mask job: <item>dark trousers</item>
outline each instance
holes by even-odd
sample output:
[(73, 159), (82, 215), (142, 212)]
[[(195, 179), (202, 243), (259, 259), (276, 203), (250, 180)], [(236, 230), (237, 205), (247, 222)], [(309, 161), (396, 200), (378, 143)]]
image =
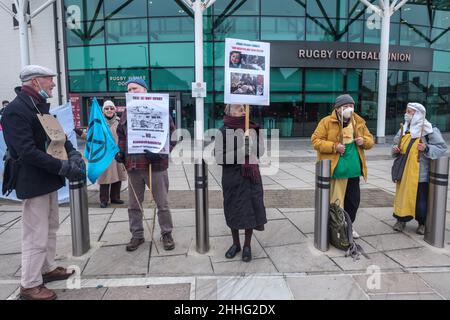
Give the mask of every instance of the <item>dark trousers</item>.
[(426, 220), (427, 210), (428, 191), (429, 187), (429, 183), (427, 182), (423, 182), (418, 184), (418, 189), (416, 201), (416, 220), (418, 221), (419, 225), (424, 225)]
[(360, 177), (356, 177), (354, 178), (349, 178), (347, 184), (344, 203), (344, 210), (348, 213), (350, 217), (352, 222), (354, 222), (356, 217), (356, 214), (360, 204)]
[(120, 200), (121, 181), (111, 184), (100, 184), (100, 202), (103, 203), (108, 203), (110, 199), (113, 200)]

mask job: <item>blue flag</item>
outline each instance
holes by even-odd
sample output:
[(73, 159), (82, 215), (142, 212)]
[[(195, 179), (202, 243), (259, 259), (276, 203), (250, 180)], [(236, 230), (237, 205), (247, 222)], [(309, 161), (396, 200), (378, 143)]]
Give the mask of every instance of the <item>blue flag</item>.
[(116, 144), (109, 127), (107, 124), (96, 98), (94, 97), (91, 107), (90, 114), (87, 136), (86, 146), (83, 154), (88, 161), (88, 177), (91, 182), (95, 183), (98, 177), (108, 168), (115, 156), (119, 152), (119, 148)]

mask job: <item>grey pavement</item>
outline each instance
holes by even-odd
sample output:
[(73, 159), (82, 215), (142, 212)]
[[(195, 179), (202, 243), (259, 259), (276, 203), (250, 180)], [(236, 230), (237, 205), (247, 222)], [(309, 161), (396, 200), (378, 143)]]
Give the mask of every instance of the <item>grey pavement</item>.
[[(209, 217), (210, 249), (205, 255), (196, 252), (194, 198), (193, 189), (194, 172), (193, 165), (172, 163), (169, 170), (171, 204), (174, 226), (175, 251), (165, 251), (161, 244), (159, 227), (157, 222), (152, 236), (154, 203), (146, 195), (144, 224), (146, 243), (133, 252), (125, 252), (125, 245), (130, 238), (126, 205), (98, 208), (98, 185), (88, 185), (91, 250), (82, 257), (72, 257), (70, 211), (66, 203), (60, 207), (60, 227), (58, 234), (57, 260), (62, 265), (74, 268), (78, 275), (66, 281), (52, 283), (47, 286), (56, 290), (60, 300), (83, 299), (93, 300), (136, 299), (188, 299), (192, 300), (223, 299), (227, 300), (246, 299), (386, 299), (390, 300), (419, 299), (450, 299), (450, 218), (446, 223), (446, 248), (440, 249), (431, 246), (415, 233), (416, 223), (411, 221), (403, 233), (393, 231), (392, 205), (395, 187), (390, 180), (391, 159), (389, 153), (390, 145), (379, 145), (367, 152), (369, 179), (361, 182), (362, 202), (354, 227), (362, 237), (357, 241), (369, 255), (370, 259), (362, 258), (356, 261), (345, 256), (345, 252), (332, 247), (324, 253), (314, 248), (314, 154), (307, 139), (285, 139), (280, 141), (280, 158), (268, 157), (263, 175), (268, 221), (265, 232), (255, 232), (252, 242), (253, 260), (249, 263), (243, 263), (239, 254), (229, 261), (223, 255), (231, 243), (231, 233), (224, 220), (221, 191), (221, 168), (215, 165), (209, 166), (210, 203)], [(0, 204), (0, 299), (17, 299), (20, 276), (21, 252), (21, 204), (1, 199)], [(121, 196), (126, 200), (128, 191), (126, 182)], [(450, 211), (450, 193), (446, 205)], [(269, 171), (278, 167), (274, 174)]]

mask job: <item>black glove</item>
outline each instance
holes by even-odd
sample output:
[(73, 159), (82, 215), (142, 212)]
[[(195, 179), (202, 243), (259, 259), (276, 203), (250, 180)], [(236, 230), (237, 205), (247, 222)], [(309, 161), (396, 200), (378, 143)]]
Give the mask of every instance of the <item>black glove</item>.
[(115, 158), (115, 160), (119, 163), (125, 163), (125, 155), (124, 153), (119, 151), (116, 155)]
[(82, 171), (86, 171), (86, 166), (81, 154), (81, 153), (75, 150), (73, 150), (68, 153), (68, 159), (70, 162), (74, 162)]
[(62, 165), (60, 170), (58, 174), (62, 176), (66, 177), (71, 181), (80, 180), (84, 180), (85, 178), (85, 171), (81, 168), (79, 168), (75, 162), (70, 161), (66, 160), (62, 160)]
[(153, 153), (150, 151), (146, 149), (144, 150), (145, 154), (145, 155), (148, 161), (151, 162), (156, 161), (162, 159), (162, 156), (161, 158), (160, 154)]

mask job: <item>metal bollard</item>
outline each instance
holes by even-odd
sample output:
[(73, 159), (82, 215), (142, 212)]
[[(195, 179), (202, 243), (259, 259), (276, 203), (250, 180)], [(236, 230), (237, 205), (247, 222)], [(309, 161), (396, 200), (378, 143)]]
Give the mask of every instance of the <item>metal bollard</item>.
[(80, 256), (86, 253), (90, 248), (89, 220), (88, 213), (88, 202), (86, 181), (69, 181), (70, 199), (70, 207), (71, 223), (73, 256)]
[(208, 174), (207, 165), (203, 159), (201, 164), (195, 164), (195, 191), (196, 213), (196, 251), (202, 254), (209, 251), (209, 228), (208, 205)]
[(431, 160), (430, 167), (429, 189), (427, 209), (426, 225), (425, 230), (424, 240), (428, 243), (436, 247), (443, 248), (445, 245), (446, 209), (447, 203), (448, 179), (449, 175), (449, 157), (442, 157), (435, 160)]
[(315, 212), (314, 235), (314, 246), (319, 250), (324, 252), (329, 249), (328, 228), (330, 197), (330, 186), (331, 164), (331, 160), (323, 160), (316, 163), (316, 174), (315, 197)]

